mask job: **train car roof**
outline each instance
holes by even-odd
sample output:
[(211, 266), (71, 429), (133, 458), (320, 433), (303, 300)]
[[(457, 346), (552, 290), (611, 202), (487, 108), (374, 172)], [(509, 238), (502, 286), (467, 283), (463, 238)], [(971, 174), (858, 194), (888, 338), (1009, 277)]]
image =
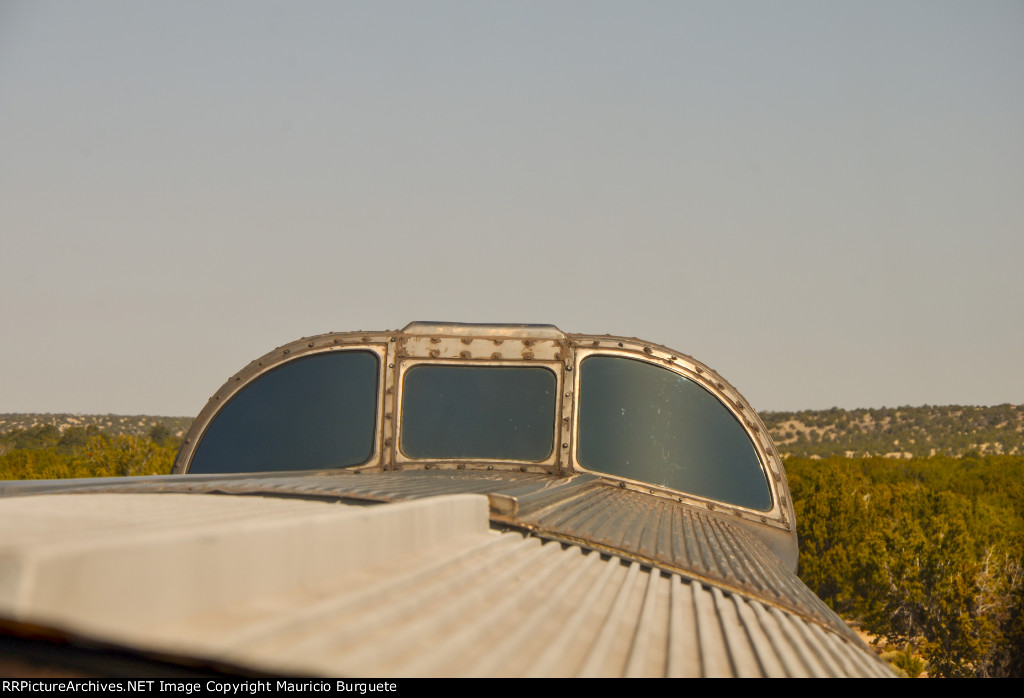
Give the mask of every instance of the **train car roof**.
[[(251, 362), (217, 391), (192, 425), (171, 476), (0, 483), (0, 555), (0, 612), (12, 637), (30, 626), (201, 665), (277, 674), (411, 676), (889, 676), (888, 667), (797, 578), (794, 513), (779, 456), (757, 414), (736, 390), (706, 365), (662, 346), (630, 338), (567, 334), (553, 326), (413, 323), (401, 331), (333, 333), (297, 340)], [(317, 460), (344, 450), (339, 466)], [(728, 481), (744, 477), (755, 485), (736, 487)], [(346, 415), (341, 428), (326, 413)], [(291, 452), (302, 456), (279, 468)]]

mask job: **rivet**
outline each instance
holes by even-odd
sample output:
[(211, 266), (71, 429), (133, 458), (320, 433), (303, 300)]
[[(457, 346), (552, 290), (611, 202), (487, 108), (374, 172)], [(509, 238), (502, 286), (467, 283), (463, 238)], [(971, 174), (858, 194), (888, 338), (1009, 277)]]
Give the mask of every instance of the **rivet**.
[(387, 413), (383, 416), (386, 420), (390, 420), (392, 417), (393, 416), (389, 413)]
[(531, 351), (524, 351), (522, 354), (523, 359), (524, 359), (528, 360), (533, 358), (535, 354)]
[(384, 444), (386, 447), (390, 447), (392, 444), (392, 439), (389, 437), (385, 439)]
[(597, 340), (593, 340), (591, 343), (593, 347), (598, 347), (600, 346), (600, 342)]
[(283, 352), (284, 355), (286, 355), (290, 353), (290, 350), (286, 349)]
[(619, 485), (620, 488), (624, 489), (626, 488), (626, 484), (624, 482), (620, 482)]
[(619, 347), (623, 347), (625, 345), (621, 342), (619, 342), (618, 345)]
[(472, 343), (473, 339), (468, 337), (463, 337), (460, 341), (464, 344), (468, 345)]
[(565, 369), (567, 372), (572, 370), (572, 365), (570, 364), (566, 364), (565, 367)]
[(427, 470), (431, 469), (431, 465), (429, 464), (425, 464), (424, 469)]
[(653, 489), (649, 489), (649, 492), (650, 494), (654, 494), (655, 491)]
[(564, 448), (568, 448), (568, 444), (567, 443), (563, 443), (562, 446)]
[(500, 359), (503, 357), (502, 356), (501, 352), (494, 352), (490, 355), (492, 359)]
[(467, 351), (461, 351), (460, 354), (460, 358), (467, 359), (471, 358), (471, 352)]
[(520, 469), (521, 472), (527, 472), (527, 467), (525, 466), (521, 466)]
[(263, 366), (263, 362), (261, 361), (259, 361), (258, 364), (259, 366)]
[(706, 504), (706, 506), (709, 510), (713, 510), (714, 509), (714, 505), (710, 502)]
[(645, 346), (643, 350), (644, 352), (645, 353), (649, 355), (653, 353), (651, 347)]
[(570, 392), (566, 392), (565, 395), (565, 397), (570, 397), (571, 393)]
[(311, 348), (315, 345), (314, 344), (313, 342), (309, 342), (307, 346)]
[(389, 368), (393, 369), (395, 366), (395, 364), (394, 363), (390, 363), (389, 366)]
[(760, 519), (760, 520), (762, 524), (766, 524), (767, 523), (767, 519), (765, 516), (761, 516)]
[(695, 366), (695, 369), (698, 374), (703, 374), (703, 369), (699, 366)]
[(338, 338), (334, 338), (333, 340), (333, 344), (337, 344), (336, 345), (340, 343), (340, 341)]
[(488, 471), (494, 470), (494, 466), (492, 465), (488, 465), (487, 468)]
[(457, 469), (462, 470), (464, 470), (466, 466), (462, 463), (461, 463), (457, 465)]
[(439, 350), (435, 349), (431, 349), (428, 354), (433, 358), (438, 358), (440, 354)]
[(190, 439), (186, 438), (185, 440), (184, 438), (184, 443), (188, 444), (189, 442), (190, 444)]
[(236, 376), (235, 379), (236, 382), (241, 380), (241, 378), (240, 376)]
[(430, 343), (436, 344), (441, 342), (441, 339), (437, 337), (431, 337), (429, 341), (430, 341)]
[(396, 340), (396, 338), (395, 337), (391, 337), (389, 341), (391, 342), (395, 342)]

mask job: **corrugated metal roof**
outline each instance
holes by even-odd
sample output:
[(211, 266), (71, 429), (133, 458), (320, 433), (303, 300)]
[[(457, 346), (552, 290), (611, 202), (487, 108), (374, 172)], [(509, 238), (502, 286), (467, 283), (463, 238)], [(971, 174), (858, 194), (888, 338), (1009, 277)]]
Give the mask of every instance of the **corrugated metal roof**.
[[(772, 604), (613, 555), (520, 532), (490, 530), (485, 498), (470, 496), (434, 497), (382, 506), (356, 507), (275, 498), (100, 494), (71, 497), (39, 497), (1, 502), (0, 516), (16, 517), (20, 526), (0, 538), (0, 552), (34, 584), (61, 579), (62, 557), (88, 578), (64, 580), (89, 598), (65, 602), (59, 588), (17, 592), (20, 603), (6, 608), (23, 619), (60, 623), (64, 612), (70, 626), (108, 639), (288, 674), (378, 676), (890, 676), (888, 669), (859, 641)], [(124, 591), (105, 593), (105, 588), (140, 584), (128, 613)], [(118, 564), (102, 564), (97, 549)], [(154, 514), (140, 525), (143, 510)]]
[(860, 646), (784, 611), (629, 562), (553, 542), (506, 532), (496, 541), (398, 578), (382, 588), (352, 590), (291, 614), (284, 613), (227, 641), (232, 646), (221, 658), (239, 662), (252, 655), (264, 666), (314, 671), (325, 666), (338, 667), (342, 673), (397, 676), (697, 676), (888, 676), (886, 668)]
[(698, 581), (714, 584), (785, 609), (855, 638), (855, 634), (756, 538), (726, 517), (682, 503), (614, 487), (589, 474), (560, 479), (538, 474), (502, 471), (414, 470), (410, 471), (356, 474), (349, 470), (313, 476), (205, 477), (201, 476), (137, 479), (95, 480), (76, 486), (70, 480), (59, 484), (60, 491), (102, 490), (107, 491), (202, 492), (334, 498), (389, 502), (460, 493), (488, 494), (493, 519), (500, 523), (525, 528), (537, 534), (617, 554)]

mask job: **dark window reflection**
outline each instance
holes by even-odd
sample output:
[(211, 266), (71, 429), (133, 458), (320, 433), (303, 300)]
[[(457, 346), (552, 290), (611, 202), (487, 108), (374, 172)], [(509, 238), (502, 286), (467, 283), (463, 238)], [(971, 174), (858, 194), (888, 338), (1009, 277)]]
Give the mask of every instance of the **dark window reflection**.
[(261, 376), (231, 399), (217, 415), (204, 434), (189, 469), (189, 473), (228, 473), (346, 467), (366, 462), (372, 454), (376, 427), (378, 357), (368, 351), (342, 351), (314, 355), (294, 360)]
[(454, 366), (421, 365), (410, 369), (404, 377), (401, 435), (401, 449), (407, 456), (422, 458), (467, 458), (539, 461), (546, 459), (552, 451), (555, 416), (556, 377), (552, 371), (539, 367)]
[(593, 356), (583, 360), (580, 377), (578, 461), (587, 469), (667, 487), (692, 494), (763, 511), (771, 509), (771, 497), (761, 464), (743, 427), (718, 399), (697, 384), (672, 371), (640, 361), (619, 357)]

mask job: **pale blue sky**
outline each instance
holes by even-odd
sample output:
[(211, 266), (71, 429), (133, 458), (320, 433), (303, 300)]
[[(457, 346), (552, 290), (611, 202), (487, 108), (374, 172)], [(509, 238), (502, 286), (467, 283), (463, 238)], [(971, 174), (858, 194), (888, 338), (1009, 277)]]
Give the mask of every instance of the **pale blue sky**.
[(415, 319), (554, 323), (567, 331), (636, 335), (693, 355), (719, 370), (759, 409), (1024, 402), (1024, 2), (902, 1), (672, 2), (189, 2), (0, 0), (0, 327), (7, 355), (0, 367), (0, 411), (196, 414), (217, 387), (246, 362), (289, 340), (329, 330), (398, 328)]

